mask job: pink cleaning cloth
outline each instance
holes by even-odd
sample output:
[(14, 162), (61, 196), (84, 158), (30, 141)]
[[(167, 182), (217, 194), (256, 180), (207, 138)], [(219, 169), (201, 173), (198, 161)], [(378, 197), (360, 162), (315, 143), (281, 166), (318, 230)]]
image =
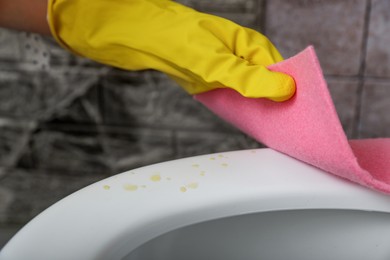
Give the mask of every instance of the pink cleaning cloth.
[(232, 124), (253, 138), (271, 148), (281, 152), (331, 173), (385, 193), (390, 193), (390, 138), (354, 140), (348, 141), (340, 122), (329, 92), (313, 47), (309, 47), (297, 55), (289, 59), (269, 67), (270, 70), (282, 72), (291, 75), (295, 80), (297, 90), (295, 96), (288, 101), (279, 103), (264, 99), (254, 99), (246, 98), (231, 89), (219, 89), (196, 95), (195, 98), (219, 116)]

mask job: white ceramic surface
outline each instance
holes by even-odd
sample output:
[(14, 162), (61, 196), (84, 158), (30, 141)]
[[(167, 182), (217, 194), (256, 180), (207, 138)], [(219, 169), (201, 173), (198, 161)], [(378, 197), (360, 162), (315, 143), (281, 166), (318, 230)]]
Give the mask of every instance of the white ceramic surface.
[[(37, 260), (52, 259), (138, 259), (130, 253), (141, 245), (163, 234), (198, 223), (208, 223), (209, 227), (213, 220), (237, 216), (254, 216), (263, 212), (275, 219), (291, 216), (291, 220), (304, 218), (296, 212), (324, 212), (323, 216), (344, 215), (348, 216), (354, 210), (368, 213), (363, 222), (349, 221), (344, 217), (337, 225), (341, 235), (343, 226), (348, 226), (350, 230), (352, 225), (340, 225), (340, 223), (369, 223), (371, 212), (374, 220), (381, 215), (378, 225), (390, 224), (390, 196), (378, 193), (344, 180), (270, 149), (257, 149), (194, 157), (152, 165), (123, 173), (93, 184), (65, 198), (42, 213), (23, 228), (4, 248), (0, 255), (0, 260), (23, 259)], [(385, 256), (390, 245), (381, 243), (378, 247), (382, 250), (378, 258)], [(287, 215), (269, 215), (271, 212), (283, 212)], [(378, 231), (374, 229), (372, 239)], [(297, 226), (307, 223), (303, 220)], [(273, 245), (278, 248), (278, 240)], [(333, 214), (333, 209), (339, 213)]]

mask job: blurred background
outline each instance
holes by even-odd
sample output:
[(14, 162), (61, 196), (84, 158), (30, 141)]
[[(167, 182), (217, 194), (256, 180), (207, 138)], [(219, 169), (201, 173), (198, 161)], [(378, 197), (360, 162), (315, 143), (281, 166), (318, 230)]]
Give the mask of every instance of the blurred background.
[[(43, 38), (38, 35), (0, 29), (0, 247), (23, 225), (46, 208), (65, 196), (89, 184), (117, 173), (149, 164), (196, 155), (217, 152), (254, 148), (263, 146), (219, 119), (189, 96), (164, 75), (155, 71), (129, 72), (101, 65), (75, 56), (63, 50), (50, 38)], [(347, 136), (353, 138), (390, 137), (390, 0), (183, 0), (179, 1), (200, 11), (218, 15), (262, 32), (275, 44), (285, 58), (292, 56), (309, 45), (314, 45), (327, 80), (338, 113)]]

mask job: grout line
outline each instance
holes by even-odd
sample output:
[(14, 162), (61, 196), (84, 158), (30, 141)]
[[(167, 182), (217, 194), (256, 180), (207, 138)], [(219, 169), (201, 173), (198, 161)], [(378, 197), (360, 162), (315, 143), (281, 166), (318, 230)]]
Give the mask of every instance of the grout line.
[(352, 136), (355, 139), (359, 137), (360, 128), (361, 122), (361, 118), (363, 102), (363, 95), (365, 79), (364, 75), (366, 67), (366, 63), (367, 49), (369, 33), (370, 18), (371, 10), (371, 0), (367, 0), (366, 3), (364, 19), (363, 36), (361, 50), (360, 65), (358, 74), (359, 82), (358, 87), (356, 92), (357, 98), (355, 109), (355, 115), (353, 119)]

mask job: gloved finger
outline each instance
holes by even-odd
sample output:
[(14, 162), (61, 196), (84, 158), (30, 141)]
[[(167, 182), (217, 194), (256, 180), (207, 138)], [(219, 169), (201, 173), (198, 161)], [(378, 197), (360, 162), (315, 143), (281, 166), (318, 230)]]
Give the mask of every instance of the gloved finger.
[[(169, 73), (170, 77), (176, 81), (180, 85), (190, 94), (198, 94), (218, 88), (230, 88), (235, 90), (245, 97), (252, 98), (266, 98), (275, 101), (284, 101), (289, 99), (295, 94), (295, 83), (292, 77), (283, 73), (270, 71), (265, 66), (259, 65), (252, 65), (245, 61), (237, 58), (231, 54), (232, 59), (214, 64), (206, 70), (199, 73), (177, 71), (173, 73)], [(227, 65), (233, 61), (233, 64)]]
[(225, 86), (234, 89), (244, 96), (251, 98), (258, 98), (262, 97), (270, 99), (274, 101), (284, 101), (289, 99), (295, 94), (295, 83), (292, 77), (283, 73), (270, 71), (265, 66), (259, 65), (252, 65), (242, 60), (237, 62), (235, 66), (226, 71), (227, 74), (223, 77), (218, 77), (224, 80), (219, 82)]

